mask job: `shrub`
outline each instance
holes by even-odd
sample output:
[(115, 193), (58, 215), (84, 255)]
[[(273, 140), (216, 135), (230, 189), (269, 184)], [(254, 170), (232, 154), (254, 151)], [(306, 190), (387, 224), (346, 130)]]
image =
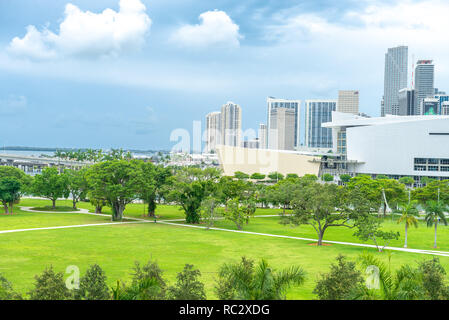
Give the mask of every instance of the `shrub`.
[(64, 281), (62, 272), (55, 273), (51, 265), (50, 268), (46, 268), (41, 275), (36, 275), (35, 278), (36, 281), (34, 289), (29, 292), (30, 298), (32, 300), (67, 300), (71, 298), (71, 294), (66, 286)]
[(104, 272), (99, 265), (95, 264), (90, 266), (86, 273), (80, 280), (80, 288), (76, 292), (75, 296), (77, 299), (90, 300), (107, 300), (111, 297), (109, 288), (106, 282), (106, 276)]
[(204, 284), (197, 279), (201, 276), (201, 272), (197, 269), (193, 269), (193, 265), (186, 264), (182, 272), (178, 273), (177, 278), (177, 282), (172, 286), (168, 287), (168, 295), (171, 300), (205, 300), (206, 296), (204, 288)]

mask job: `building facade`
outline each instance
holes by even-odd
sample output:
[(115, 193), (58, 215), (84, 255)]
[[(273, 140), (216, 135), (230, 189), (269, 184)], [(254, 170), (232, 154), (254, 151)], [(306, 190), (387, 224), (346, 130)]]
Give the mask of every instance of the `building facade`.
[(421, 102), (421, 106), (420, 107), (422, 111), (423, 115), (436, 115), (440, 114), (440, 109), (439, 111), (440, 106), (440, 102), (439, 99), (431, 97), (426, 97), (428, 98), (424, 98)]
[(410, 89), (404, 88), (399, 91), (398, 96), (399, 106), (399, 110), (398, 115), (403, 116), (408, 116), (415, 115), (415, 91), (414, 89)]
[(416, 100), (415, 105), (417, 109), (415, 113), (416, 115), (420, 115), (424, 114), (422, 107), (422, 102), (425, 98), (430, 97), (434, 97), (435, 93), (434, 84), (434, 65), (432, 60), (419, 60), (415, 68), (415, 98)]
[(260, 125), (259, 123), (258, 136), (259, 144), (259, 148), (263, 149), (267, 149), (267, 125), (262, 123)]
[(206, 115), (206, 145), (205, 149), (206, 153), (216, 152), (216, 145), (222, 144), (221, 143), (221, 112), (212, 112)]
[(305, 105), (305, 115), (306, 119), (305, 126), (305, 143), (308, 148), (333, 148), (332, 130), (321, 126), (321, 123), (330, 122), (332, 118), (332, 112), (336, 110), (337, 104), (337, 100), (306, 100)]
[(271, 127), (271, 120), (272, 110), (279, 108), (289, 109), (294, 112), (294, 119), (295, 117), (293, 137), (294, 143), (294, 149), (300, 145), (300, 114), (301, 100), (279, 99), (272, 97), (268, 97), (267, 100), (267, 146), (269, 147), (274, 143), (270, 141), (270, 136), (274, 136), (270, 133), (275, 129)]
[(355, 114), (359, 114), (359, 91), (355, 90), (341, 90), (338, 92), (338, 96), (337, 111), (339, 112)]
[(240, 106), (232, 102), (228, 102), (222, 106), (221, 113), (221, 144), (232, 146), (241, 146), (241, 133), (242, 129), (241, 125), (242, 113)]
[(270, 121), (269, 143), (268, 147), (269, 149), (278, 150), (295, 150), (295, 135), (296, 115), (296, 111), (291, 108), (281, 107), (271, 108)]
[(398, 94), (399, 90), (407, 87), (408, 63), (408, 46), (397, 46), (399, 47), (389, 48), (385, 56), (384, 90), (383, 102), (383, 106), (381, 111), (381, 115), (384, 116), (387, 114), (398, 114), (399, 108)]

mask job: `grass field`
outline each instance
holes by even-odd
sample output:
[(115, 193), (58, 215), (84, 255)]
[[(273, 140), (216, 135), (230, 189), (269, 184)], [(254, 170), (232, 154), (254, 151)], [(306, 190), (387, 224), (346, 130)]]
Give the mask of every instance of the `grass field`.
[[(0, 271), (13, 283), (15, 288), (25, 294), (33, 285), (34, 275), (40, 273), (47, 266), (52, 265), (58, 271), (64, 271), (68, 265), (77, 265), (83, 274), (89, 264), (97, 263), (105, 270), (111, 287), (117, 279), (130, 280), (134, 261), (145, 262), (150, 256), (157, 260), (169, 282), (173, 282), (185, 263), (191, 263), (202, 271), (202, 279), (206, 285), (208, 298), (215, 298), (213, 287), (217, 270), (222, 263), (239, 260), (242, 255), (256, 259), (265, 258), (276, 268), (286, 267), (295, 264), (301, 265), (307, 272), (307, 280), (303, 286), (291, 288), (288, 294), (288, 299), (311, 299), (316, 298), (312, 292), (319, 272), (326, 272), (339, 253), (354, 259), (365, 249), (355, 247), (335, 244), (330, 246), (316, 247), (305, 241), (219, 231), (188, 228), (158, 223), (139, 223), (133, 224), (95, 226), (76, 228), (31, 231), (0, 234)], [(111, 222), (109, 217), (76, 213), (44, 213), (19, 211), (17, 206), (14, 215), (0, 215), (0, 230), (8, 230)], [(305, 226), (293, 228), (279, 224), (279, 217), (253, 218), (243, 230), (283, 235), (316, 238), (312, 228)], [(421, 223), (418, 229), (411, 229), (409, 233), (409, 247), (414, 248), (431, 249), (433, 242), (433, 230)], [(403, 252), (392, 252), (391, 269), (405, 263), (413, 264), (417, 261), (430, 258), (430, 256)], [(325, 239), (353, 242), (359, 242), (352, 235), (353, 231), (345, 228), (336, 228), (326, 231)], [(173, 206), (159, 206), (156, 213), (162, 219), (174, 219), (183, 217), (182, 211)], [(441, 226), (438, 233), (440, 250), (449, 251), (449, 236), (448, 227)], [(127, 207), (124, 216), (142, 218), (144, 211), (143, 204), (132, 204)], [(401, 231), (401, 239), (390, 244), (394, 246), (403, 246), (403, 225), (387, 220), (384, 225), (389, 229)], [(41, 207), (49, 205), (49, 200), (23, 199), (20, 205), (30, 207)], [(217, 221), (217, 227), (236, 229), (229, 221)], [(273, 209), (259, 209), (256, 214), (275, 214), (281, 211)], [(443, 266), (449, 271), (449, 257), (440, 257)], [(387, 263), (388, 259), (387, 253), (377, 254), (374, 249), (369, 249)], [(91, 210), (95, 209), (89, 203), (81, 203), (79, 207)], [(58, 201), (57, 206), (70, 206), (70, 201)]]

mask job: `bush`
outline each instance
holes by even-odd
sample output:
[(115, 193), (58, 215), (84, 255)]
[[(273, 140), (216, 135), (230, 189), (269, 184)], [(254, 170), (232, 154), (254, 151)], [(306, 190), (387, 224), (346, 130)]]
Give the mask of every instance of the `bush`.
[(151, 284), (151, 290), (147, 290), (143, 295), (146, 300), (163, 300), (166, 296), (166, 283), (162, 276), (163, 272), (160, 268), (157, 262), (150, 259), (142, 268), (139, 262), (135, 262), (133, 277), (133, 285), (143, 287), (149, 287), (147, 286), (142, 286), (142, 283)]
[(15, 292), (12, 287), (11, 283), (1, 274), (0, 275), (0, 300), (20, 300), (22, 299), (21, 295)]
[(107, 300), (111, 297), (109, 288), (106, 282), (106, 276), (104, 272), (99, 265), (95, 264), (90, 266), (86, 273), (80, 280), (80, 288), (76, 292), (75, 296), (77, 299), (90, 300)]
[(71, 298), (71, 294), (65, 284), (62, 272), (55, 273), (52, 266), (49, 268), (45, 269), (41, 275), (36, 275), (35, 278), (36, 281), (34, 289), (29, 292), (30, 298), (32, 300), (67, 300)]
[(206, 300), (206, 295), (204, 289), (204, 284), (197, 279), (201, 276), (201, 272), (197, 269), (193, 269), (193, 265), (186, 264), (182, 272), (178, 273), (177, 278), (176, 284), (168, 288), (168, 295), (171, 300)]
[(363, 279), (360, 271), (356, 269), (356, 265), (354, 262), (346, 261), (345, 256), (339, 255), (336, 259), (338, 264), (332, 264), (329, 273), (321, 275), (321, 279), (318, 280), (313, 293), (317, 294), (320, 300), (341, 300), (348, 299), (353, 292), (362, 287)]

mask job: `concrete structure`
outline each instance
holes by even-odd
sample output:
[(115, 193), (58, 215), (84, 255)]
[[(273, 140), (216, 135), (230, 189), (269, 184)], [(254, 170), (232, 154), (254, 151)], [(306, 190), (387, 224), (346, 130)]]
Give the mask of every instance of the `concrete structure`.
[(415, 90), (413, 89), (409, 89), (405, 88), (400, 90), (398, 94), (399, 108), (398, 115), (403, 116), (407, 116), (414, 115), (415, 113)]
[(381, 111), (381, 115), (384, 116), (387, 114), (398, 114), (399, 107), (398, 94), (399, 90), (407, 87), (408, 63), (408, 46), (397, 46), (399, 47), (389, 48), (385, 56), (384, 88), (383, 105)]
[(268, 148), (275, 150), (295, 150), (295, 136), (296, 114), (295, 110), (291, 108), (279, 107), (271, 109), (269, 128), (270, 126), (269, 137), (269, 141)]
[(301, 154), (295, 151), (286, 151), (262, 149), (254, 149), (224, 146), (217, 146), (217, 150), (220, 166), (224, 173), (224, 175), (233, 176), (236, 171), (240, 171), (250, 175), (254, 173), (268, 174), (274, 172), (278, 172), (284, 174), (294, 173), (300, 176), (307, 174), (313, 174), (318, 176), (320, 171), (320, 157), (312, 155)]
[(206, 148), (205, 146), (206, 153), (209, 153), (215, 151), (216, 145), (221, 143), (221, 112), (212, 112), (206, 115)]
[(268, 97), (267, 100), (267, 146), (269, 147), (272, 143), (269, 138), (273, 135), (270, 133), (274, 130), (271, 126), (272, 120), (271, 122), (272, 111), (278, 108), (282, 108), (289, 109), (294, 112), (294, 117), (295, 117), (293, 138), (294, 140), (294, 147), (298, 147), (300, 144), (300, 112), (301, 100), (279, 99), (272, 97)]
[(443, 114), (442, 111), (443, 106), (444, 102), (449, 102), (449, 95), (444, 92), (437, 92), (437, 88), (435, 93), (434, 98), (438, 99), (439, 103), (439, 109), (438, 107), (439, 113), (437, 114)]
[(441, 115), (449, 115), (449, 101), (446, 101), (441, 104)]
[(359, 91), (353, 90), (341, 90), (338, 92), (338, 96), (337, 111), (339, 112), (355, 114), (359, 114)]
[(267, 126), (268, 125), (260, 123), (262, 124), (259, 124), (258, 136), (259, 142), (259, 148), (264, 149), (268, 148), (267, 147)]
[(337, 100), (305, 100), (305, 106), (306, 119), (305, 126), (305, 145), (309, 148), (332, 148), (332, 130), (322, 127), (320, 124), (331, 121), (332, 111), (336, 110)]
[[(449, 179), (449, 116), (388, 116), (381, 118), (363, 118), (342, 113), (334, 112), (332, 116), (332, 122), (323, 124), (324, 127), (337, 131), (345, 130), (346, 134), (346, 156), (348, 161), (352, 161), (353, 165), (348, 171), (352, 174), (365, 174), (376, 175), (383, 174), (397, 179), (403, 176), (413, 176), (417, 184), (423, 176), (445, 179)], [(333, 152), (337, 152), (336, 146)]]
[(434, 97), (435, 92), (434, 85), (434, 65), (432, 60), (419, 60), (415, 68), (415, 98), (416, 100), (415, 105), (418, 110), (416, 110), (415, 115), (420, 115), (424, 114), (422, 107), (422, 99), (429, 97)]
[(242, 121), (241, 120), (242, 116), (241, 107), (233, 102), (229, 102), (222, 106), (221, 113), (221, 140), (222, 144), (232, 146), (241, 146), (241, 133), (242, 129), (241, 125)]
[(249, 140), (247, 140), (243, 141), (243, 148), (245, 148), (258, 149), (260, 144), (259, 139), (257, 138)]

